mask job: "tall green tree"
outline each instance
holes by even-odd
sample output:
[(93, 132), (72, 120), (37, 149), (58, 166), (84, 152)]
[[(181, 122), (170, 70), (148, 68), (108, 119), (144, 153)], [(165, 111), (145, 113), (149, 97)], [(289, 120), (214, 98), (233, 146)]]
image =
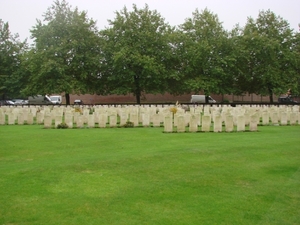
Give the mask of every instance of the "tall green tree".
[(182, 34), (184, 34), (180, 51), (182, 55), (182, 71), (184, 74), (184, 79), (183, 81), (190, 92), (198, 92), (203, 91), (207, 97), (211, 93), (222, 94), (231, 92), (231, 83), (229, 79), (229, 72), (233, 62), (234, 58), (231, 58), (231, 54), (230, 54), (232, 46), (229, 44), (227, 32), (224, 29), (217, 15), (212, 13), (207, 9), (201, 11), (195, 10), (192, 17), (187, 19), (180, 27)]
[(95, 21), (88, 18), (87, 13), (83, 11), (79, 11), (77, 7), (74, 9), (64, 0), (60, 1), (56, 0), (51, 7), (49, 7), (44, 15), (43, 21), (37, 19), (37, 23), (31, 31), (32, 36), (35, 45), (32, 50), (28, 52), (26, 67), (30, 73), (29, 82), (25, 92), (31, 95), (39, 94), (65, 93), (66, 99), (66, 103), (69, 104), (69, 94), (74, 93), (78, 94), (93, 93), (97, 87), (97, 81), (99, 77), (100, 52), (99, 37)]
[(164, 93), (167, 88), (167, 79), (172, 72), (170, 62), (173, 56), (169, 38), (172, 33), (173, 29), (161, 16), (157, 11), (151, 11), (147, 4), (143, 9), (138, 9), (136, 5), (133, 5), (133, 10), (129, 11), (125, 6), (120, 12), (116, 12), (116, 16), (114, 20), (109, 20), (109, 27), (101, 32), (103, 52), (103, 57), (101, 78), (107, 85), (106, 89), (107, 93), (124, 94), (133, 93), (136, 97), (136, 101), (139, 105), (143, 93)]
[(9, 29), (9, 25), (6, 21), (6, 23), (0, 19), (0, 94), (2, 99), (9, 97), (20, 97), (20, 93), (21, 85), (19, 82), (18, 76), (21, 72), (21, 57), (25, 50), (27, 46), (26, 41), (22, 42), (18, 39), (18, 34), (11, 34)]
[[(292, 47), (293, 54), (294, 54), (292, 62), (292, 68), (294, 69), (294, 73), (296, 75), (291, 78), (291, 80), (292, 86), (291, 84), (290, 88), (292, 91), (292, 95), (299, 96), (300, 96), (300, 35), (299, 31), (297, 32), (295, 32), (294, 35)], [(300, 23), (299, 25), (299, 30), (300, 28)]]
[(285, 93), (293, 85), (293, 81), (296, 74), (292, 66), (295, 55), (292, 50), (293, 36), (293, 30), (289, 27), (289, 23), (269, 10), (267, 11), (260, 11), (257, 19), (249, 18), (246, 25), (243, 30), (242, 38), (240, 38), (239, 47), (242, 50), (239, 59), (244, 61), (239, 63), (241, 72), (237, 78), (237, 82), (246, 92), (253, 93), (264, 95), (269, 95), (271, 104), (273, 101), (273, 94)]

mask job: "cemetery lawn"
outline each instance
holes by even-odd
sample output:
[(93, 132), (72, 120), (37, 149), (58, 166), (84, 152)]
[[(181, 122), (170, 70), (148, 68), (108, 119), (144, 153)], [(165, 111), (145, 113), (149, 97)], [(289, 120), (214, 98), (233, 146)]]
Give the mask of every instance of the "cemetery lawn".
[(127, 224), (171, 224), (191, 224), (265, 225), (300, 224), (300, 126), (259, 126), (257, 132), (209, 133), (163, 133), (163, 128), (119, 128), (67, 129), (46, 129), (38, 125), (0, 125), (0, 224), (21, 225), (47, 225), (70, 224), (74, 225)]

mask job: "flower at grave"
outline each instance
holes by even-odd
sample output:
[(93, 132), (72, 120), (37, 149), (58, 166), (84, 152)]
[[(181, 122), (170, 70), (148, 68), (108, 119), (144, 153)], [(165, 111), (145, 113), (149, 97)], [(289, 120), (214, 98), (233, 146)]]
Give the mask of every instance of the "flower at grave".
[(177, 110), (178, 110), (176, 106), (172, 107), (169, 109), (173, 114), (176, 114)]
[(78, 107), (75, 107), (75, 112), (80, 112), (78, 113), (82, 114), (82, 109)]
[(174, 106), (169, 109), (173, 114), (173, 115), (176, 114), (177, 110), (178, 111), (177, 107), (180, 106), (178, 102), (178, 100), (175, 105), (176, 106)]

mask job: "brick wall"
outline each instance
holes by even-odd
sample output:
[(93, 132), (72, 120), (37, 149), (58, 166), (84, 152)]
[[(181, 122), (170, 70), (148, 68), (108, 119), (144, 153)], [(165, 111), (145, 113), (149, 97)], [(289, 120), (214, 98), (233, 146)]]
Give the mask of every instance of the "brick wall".
[[(93, 104), (126, 103), (136, 103), (136, 99), (133, 94), (123, 95), (110, 95), (106, 96), (85, 94), (87, 95), (70, 95), (70, 101), (72, 105), (75, 99), (80, 99), (86, 104)], [(187, 94), (175, 96), (168, 94), (155, 94), (157, 95), (151, 94), (141, 95), (141, 103), (174, 103), (174, 105), (177, 101), (180, 103), (190, 103), (191, 94)], [(269, 96), (263, 96), (252, 94), (246, 94), (242, 96), (230, 95), (217, 95), (213, 94), (210, 96), (218, 102), (222, 102), (224, 100), (228, 100), (231, 102), (251, 102), (256, 103), (264, 102), (269, 103)], [(274, 95), (274, 102), (277, 102), (278, 97)], [(62, 93), (63, 99), (63, 104), (65, 104), (65, 97)]]

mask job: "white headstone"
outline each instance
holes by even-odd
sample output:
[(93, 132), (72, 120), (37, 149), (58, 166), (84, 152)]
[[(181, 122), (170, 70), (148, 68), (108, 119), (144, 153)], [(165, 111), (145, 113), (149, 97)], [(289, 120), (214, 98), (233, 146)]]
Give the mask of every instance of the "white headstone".
[(13, 113), (11, 112), (10, 112), (7, 114), (8, 118), (8, 125), (14, 125), (15, 123), (15, 117)]
[(22, 113), (21, 112), (18, 116), (17, 121), (18, 119), (18, 125), (23, 125), (24, 123), (24, 114)]
[(5, 114), (2, 112), (0, 112), (0, 125), (5, 125)]
[(99, 127), (101, 128), (105, 128), (107, 124), (108, 120), (108, 117), (106, 112), (101, 113), (99, 115), (99, 119), (98, 117), (99, 121)]
[(109, 126), (112, 127), (116, 127), (117, 125), (117, 118), (116, 114), (113, 114), (109, 116)]
[(73, 128), (73, 115), (70, 113), (66, 113), (65, 116), (65, 122), (69, 128)]
[(189, 132), (197, 132), (198, 130), (198, 126), (199, 114), (191, 114), (190, 117), (189, 128)]
[(173, 132), (173, 126), (172, 115), (170, 114), (166, 114), (166, 116), (164, 118), (164, 132)]
[(142, 113), (142, 124), (145, 128), (146, 127), (150, 126), (150, 116), (149, 112), (144, 112), (146, 113)]
[(244, 115), (241, 115), (237, 116), (237, 131), (245, 131), (245, 119)]
[(133, 123), (135, 127), (139, 126), (139, 123), (138, 120), (139, 122), (138, 117), (139, 117), (137, 113), (130, 113), (130, 120), (129, 121)]
[(214, 132), (222, 132), (222, 118), (220, 114), (218, 113), (216, 113), (214, 117)]
[(177, 132), (185, 132), (185, 123), (184, 116), (180, 115), (179, 117), (178, 115), (177, 128)]
[(287, 113), (288, 112), (283, 111), (282, 113), (281, 111), (280, 118), (280, 124), (283, 125), (287, 125), (288, 121), (287, 116), (288, 118)]
[(202, 125), (201, 130), (204, 132), (208, 132), (210, 131), (211, 123), (211, 116), (209, 115), (203, 115), (202, 118), (202, 123), (201, 123)]
[(27, 118), (27, 123), (28, 125), (32, 125), (34, 122), (34, 117), (32, 113), (28, 113)]
[(250, 119), (249, 130), (252, 131), (257, 131), (257, 119), (258, 115), (256, 113), (252, 115), (251, 114)]
[(79, 128), (83, 128), (84, 126), (84, 124), (83, 115), (79, 115), (77, 118), (76, 123), (76, 127)]
[(152, 120), (153, 127), (160, 127), (160, 122), (161, 118), (160, 120), (161, 115), (159, 114), (154, 114)]
[(234, 128), (233, 117), (232, 115), (228, 113), (227, 115), (226, 113), (225, 120), (225, 128), (226, 132), (233, 132)]
[(44, 117), (44, 128), (52, 128), (52, 118), (51, 114), (47, 113)]

